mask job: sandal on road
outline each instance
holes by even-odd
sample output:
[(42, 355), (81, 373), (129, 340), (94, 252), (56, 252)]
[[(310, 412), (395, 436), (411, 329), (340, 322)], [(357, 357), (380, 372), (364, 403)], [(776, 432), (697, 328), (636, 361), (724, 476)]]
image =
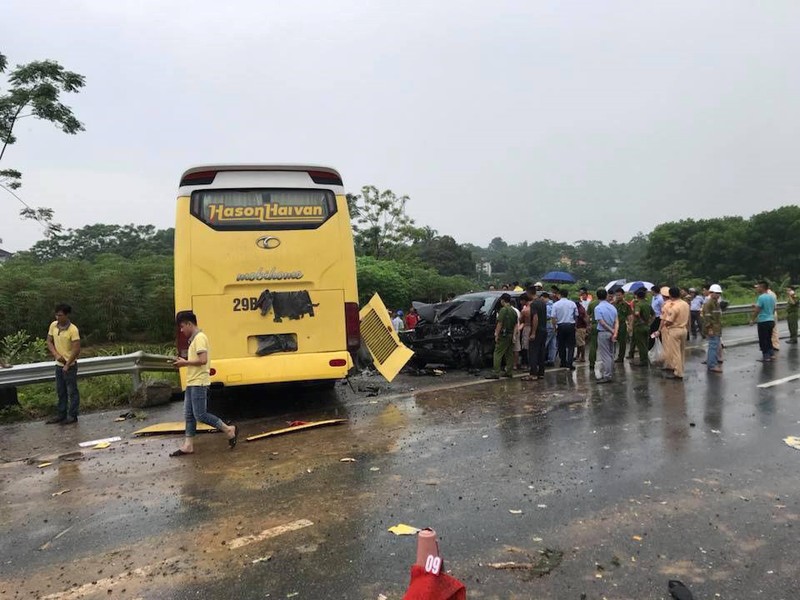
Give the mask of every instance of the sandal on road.
[(193, 454), (195, 452), (186, 452), (180, 449), (178, 449), (168, 455), (171, 457), (179, 457)]
[(238, 437), (239, 430), (237, 425), (233, 425), (234, 431), (234, 436), (228, 440), (229, 445), (229, 449), (232, 449), (237, 445)]

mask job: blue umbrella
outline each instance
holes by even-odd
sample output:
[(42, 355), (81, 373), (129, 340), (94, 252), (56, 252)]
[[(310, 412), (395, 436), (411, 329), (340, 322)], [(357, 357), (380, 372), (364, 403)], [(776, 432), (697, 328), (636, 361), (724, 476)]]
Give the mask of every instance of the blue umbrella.
[(541, 281), (545, 282), (560, 283), (575, 283), (576, 279), (569, 273), (561, 271), (551, 271), (542, 276)]

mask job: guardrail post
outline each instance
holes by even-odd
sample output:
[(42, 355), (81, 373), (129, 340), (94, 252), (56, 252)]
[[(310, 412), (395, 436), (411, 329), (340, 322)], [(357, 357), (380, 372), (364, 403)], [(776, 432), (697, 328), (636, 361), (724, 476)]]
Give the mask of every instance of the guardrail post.
[(137, 370), (131, 371), (134, 392), (142, 385), (141, 373)]

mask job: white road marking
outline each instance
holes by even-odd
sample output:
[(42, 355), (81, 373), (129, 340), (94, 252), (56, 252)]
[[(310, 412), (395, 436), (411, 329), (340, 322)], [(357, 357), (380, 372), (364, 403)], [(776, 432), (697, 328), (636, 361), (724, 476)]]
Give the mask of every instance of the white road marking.
[(800, 374), (793, 375), (771, 381), (761, 384), (756, 387), (760, 388), (768, 388), (779, 385), (795, 380), (800, 379)]
[(289, 532), (294, 531), (313, 525), (313, 522), (306, 519), (302, 519), (265, 530), (258, 534), (237, 538), (228, 543), (228, 547), (233, 550), (247, 545), (275, 537)]

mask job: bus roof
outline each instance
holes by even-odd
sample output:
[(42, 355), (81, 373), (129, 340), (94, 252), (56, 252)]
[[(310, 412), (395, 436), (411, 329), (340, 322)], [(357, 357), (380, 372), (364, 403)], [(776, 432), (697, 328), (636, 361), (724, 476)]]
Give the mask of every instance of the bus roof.
[(181, 177), (180, 186), (190, 185), (199, 179), (205, 179), (204, 175), (212, 176), (219, 172), (244, 171), (286, 171), (307, 172), (314, 179), (326, 180), (325, 183), (332, 183), (342, 185), (341, 175), (335, 169), (323, 166), (307, 165), (273, 164), (269, 165), (259, 164), (219, 164), (215, 165), (196, 166), (186, 170)]

